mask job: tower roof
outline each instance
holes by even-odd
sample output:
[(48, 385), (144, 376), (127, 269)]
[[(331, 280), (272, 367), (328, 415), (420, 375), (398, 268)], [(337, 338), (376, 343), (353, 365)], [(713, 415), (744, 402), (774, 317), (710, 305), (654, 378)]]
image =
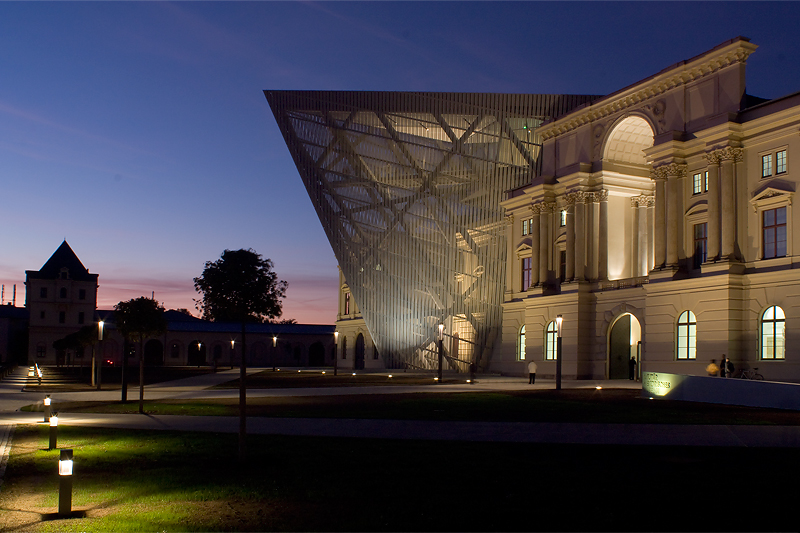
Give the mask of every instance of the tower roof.
[(61, 271), (66, 271), (68, 279), (79, 281), (97, 281), (98, 275), (89, 273), (65, 239), (59, 247), (47, 261), (39, 271), (26, 270), (26, 276), (30, 279), (58, 279), (61, 275)]

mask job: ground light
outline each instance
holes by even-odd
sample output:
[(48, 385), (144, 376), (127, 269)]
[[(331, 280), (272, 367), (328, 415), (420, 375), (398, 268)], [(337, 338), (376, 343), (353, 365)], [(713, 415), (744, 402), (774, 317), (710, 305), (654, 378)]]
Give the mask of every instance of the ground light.
[(57, 440), (58, 422), (58, 418), (57, 414), (53, 414), (50, 418), (49, 423), (49, 450), (57, 449)]
[(60, 453), (58, 472), (59, 471), (59, 502), (58, 515), (67, 515), (71, 514), (72, 490), (73, 458), (73, 449), (63, 449)]
[(46, 395), (46, 396), (43, 401), (44, 407), (44, 422), (48, 422), (51, 415), (51, 400), (50, 395)]

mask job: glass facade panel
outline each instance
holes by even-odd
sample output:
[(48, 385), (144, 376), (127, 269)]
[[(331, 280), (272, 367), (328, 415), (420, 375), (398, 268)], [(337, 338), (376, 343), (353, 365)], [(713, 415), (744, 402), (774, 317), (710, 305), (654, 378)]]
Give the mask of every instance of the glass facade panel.
[(594, 96), (511, 94), (302, 91), (264, 91), (365, 324), (388, 368), (437, 368), (437, 326), (442, 322), (450, 333), (460, 320), (460, 352), (456, 370), (467, 371), (472, 360), (482, 367), (488, 363), (489, 350), (498, 337), (502, 318), (501, 300), (504, 290), (506, 237), (501, 202), (509, 191), (531, 183), (537, 172), (541, 141), (533, 131), (543, 122), (593, 100)]

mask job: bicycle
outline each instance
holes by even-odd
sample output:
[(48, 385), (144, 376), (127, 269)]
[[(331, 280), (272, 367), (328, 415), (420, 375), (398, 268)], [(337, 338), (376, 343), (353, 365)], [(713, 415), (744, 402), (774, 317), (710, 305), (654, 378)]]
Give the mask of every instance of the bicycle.
[(757, 372), (758, 368), (752, 368), (748, 369), (740, 369), (738, 373), (737, 377), (741, 379), (760, 380), (764, 380), (764, 376)]

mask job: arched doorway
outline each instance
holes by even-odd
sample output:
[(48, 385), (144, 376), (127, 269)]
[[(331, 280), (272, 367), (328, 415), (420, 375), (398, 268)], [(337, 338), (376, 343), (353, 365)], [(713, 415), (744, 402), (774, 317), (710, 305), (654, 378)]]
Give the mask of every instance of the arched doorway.
[(146, 366), (159, 366), (164, 364), (164, 354), (163, 345), (159, 340), (151, 339), (145, 343), (144, 350), (144, 360)]
[(628, 379), (630, 359), (635, 356), (637, 365), (639, 361), (638, 347), (641, 341), (641, 327), (637, 318), (629, 313), (624, 313), (614, 321), (609, 331), (608, 340), (608, 357), (607, 361), (608, 371), (608, 379)]
[(365, 366), (365, 343), (363, 334), (359, 333), (356, 339), (355, 352), (355, 357), (354, 368), (358, 370), (359, 369), (363, 369)]

